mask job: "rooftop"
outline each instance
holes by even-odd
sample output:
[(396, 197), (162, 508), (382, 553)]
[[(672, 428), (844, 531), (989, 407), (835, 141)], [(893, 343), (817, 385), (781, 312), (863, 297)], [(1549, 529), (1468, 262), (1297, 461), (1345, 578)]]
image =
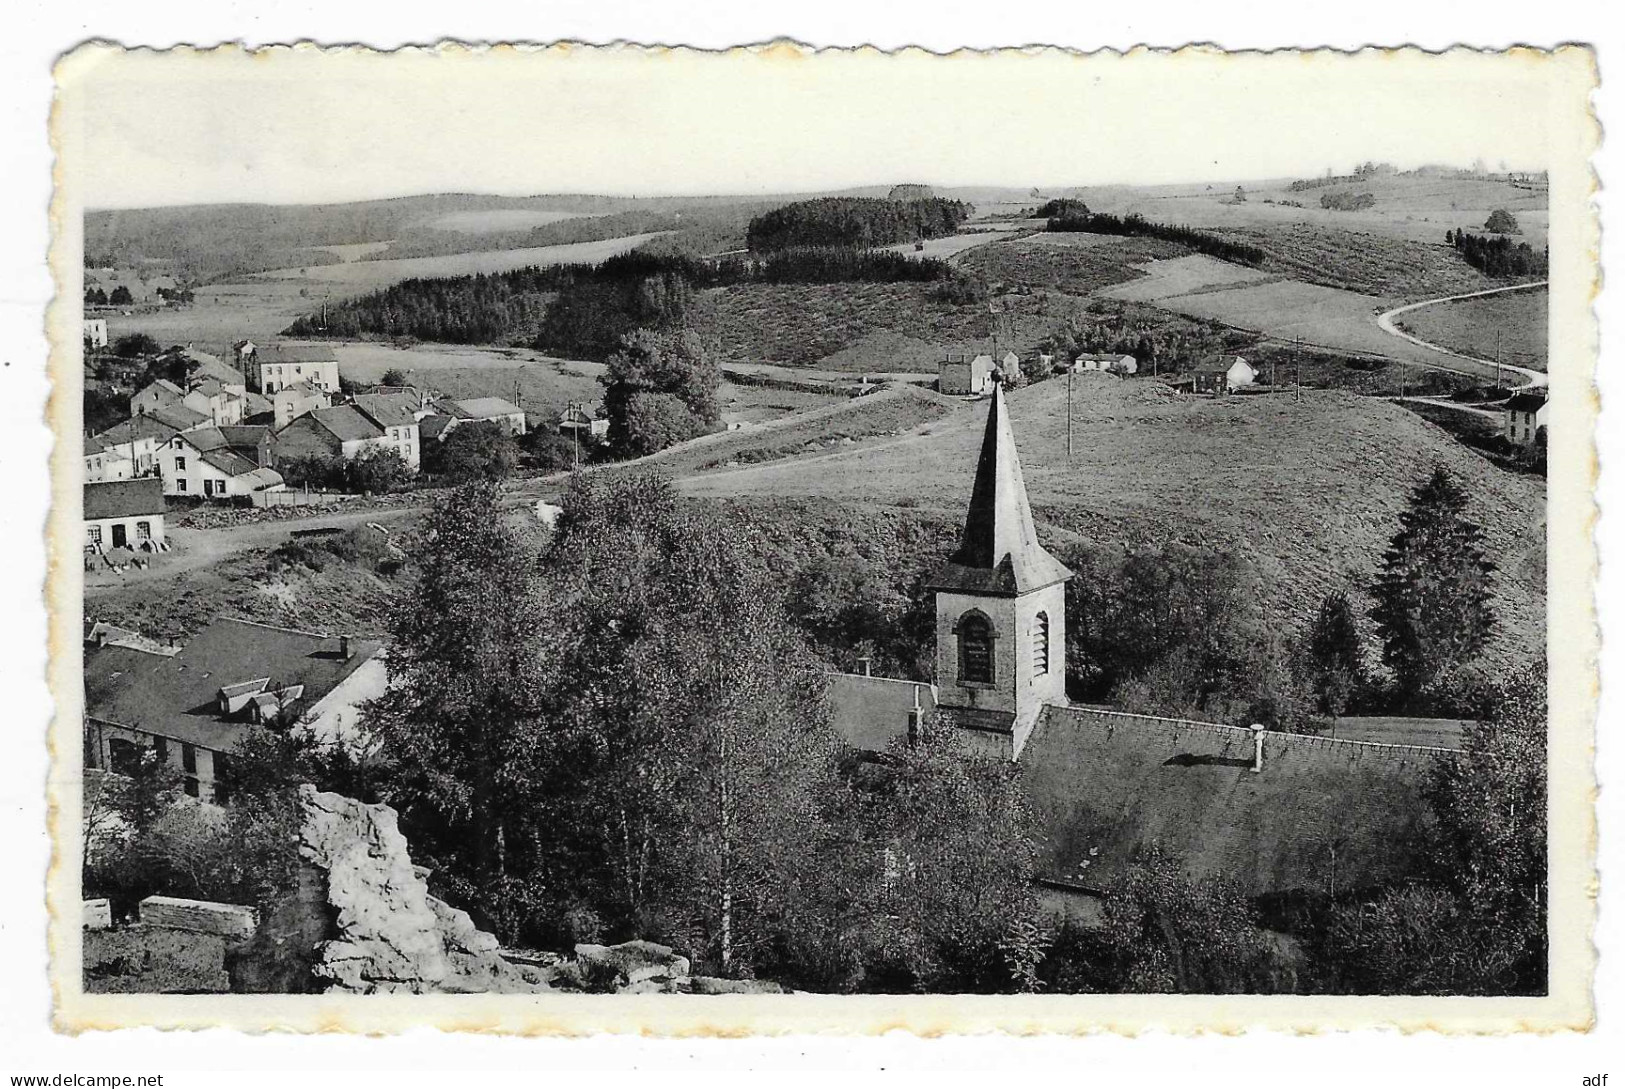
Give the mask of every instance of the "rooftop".
[(416, 412), (421, 404), (415, 396), (399, 393), (386, 394), (364, 394), (353, 397), (354, 406), (381, 428), (409, 426), (416, 422)]
[(374, 439), (384, 434), (381, 429), (353, 406), (343, 405), (314, 410), (301, 419), (310, 419), (342, 441)]
[(231, 751), (254, 729), (249, 719), (220, 713), (219, 692), (224, 687), (267, 678), (269, 689), (282, 690), (303, 685), (303, 706), (310, 707), (322, 699), (381, 649), (376, 640), (350, 639), (350, 657), (344, 657), (339, 638), (222, 617), (197, 634), (171, 658), (109, 646), (85, 658), (86, 714), (91, 718), (198, 745), (216, 751)]
[(1253, 771), (1254, 737), (1244, 728), (1071, 708), (1047, 708), (1021, 754), (1023, 779), (1042, 833), (1041, 867), (1047, 878), (1108, 892), (1129, 864), (1155, 844), (1173, 856), (1195, 877), (1226, 877), (1249, 895), (1365, 889), (1414, 871), (1420, 833), (1430, 818), (1421, 794), (1431, 772), (1452, 750), (1265, 732), (1262, 771)]
[(337, 362), (336, 353), (332, 348), (320, 345), (308, 344), (268, 344), (257, 346), (254, 350), (254, 361), (259, 364), (273, 364), (319, 362)]
[(129, 480), (86, 483), (83, 487), (83, 516), (86, 520), (129, 517), (143, 515), (160, 515), (164, 513), (163, 482), (160, 477), (145, 477)]
[(465, 419), (488, 419), (503, 416), (521, 414), (522, 410), (517, 406), (500, 397), (482, 397), (449, 402), (454, 414)]
[(96, 439), (106, 445), (129, 443), (143, 439), (153, 438), (166, 443), (181, 429), (151, 415), (141, 415), (120, 423), (96, 435)]
[(1546, 406), (1547, 398), (1544, 394), (1532, 392), (1520, 392), (1512, 395), (1507, 401), (1505, 407), (1507, 411), (1536, 412)]

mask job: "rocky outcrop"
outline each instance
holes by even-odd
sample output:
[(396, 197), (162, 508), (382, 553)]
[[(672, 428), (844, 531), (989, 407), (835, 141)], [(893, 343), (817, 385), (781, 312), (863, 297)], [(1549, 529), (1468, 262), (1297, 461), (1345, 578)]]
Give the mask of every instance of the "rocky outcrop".
[[(468, 915), (431, 896), (423, 876), (413, 865), (394, 810), (306, 787), (300, 788), (304, 815), (299, 851), (304, 868), (297, 893), (272, 913), (253, 944), (256, 955), (240, 957), (233, 967), (234, 983), (242, 990), (312, 989), (351, 993), (422, 993), (523, 992), (549, 989), (540, 968), (512, 964), (500, 957), (496, 937), (478, 929)], [(307, 987), (290, 987), (289, 972), (308, 976)]]

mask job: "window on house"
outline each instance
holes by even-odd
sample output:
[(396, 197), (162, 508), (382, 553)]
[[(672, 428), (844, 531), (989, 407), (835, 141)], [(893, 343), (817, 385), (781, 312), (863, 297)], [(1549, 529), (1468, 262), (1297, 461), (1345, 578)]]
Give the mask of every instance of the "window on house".
[(1033, 676), (1040, 676), (1048, 674), (1050, 655), (1049, 619), (1046, 612), (1041, 611), (1035, 616), (1032, 634)]
[(88, 543), (94, 546), (99, 546), (102, 542), (102, 528), (97, 525), (86, 526)]
[(177, 472), (184, 472), (186, 469), (186, 458), (178, 456), (175, 459), (175, 468)]
[(112, 738), (108, 742), (109, 769), (116, 774), (127, 776), (134, 776), (139, 772), (141, 764), (141, 746), (134, 742), (124, 738)]
[(136, 524), (136, 536), (138, 540), (151, 540), (151, 523), (148, 521), (138, 521)]
[(188, 489), (188, 481), (184, 478), (179, 478), (176, 482), (178, 493), (186, 493)]
[(993, 684), (995, 678), (993, 648), (993, 635), (991, 623), (985, 615), (974, 611), (963, 615), (958, 624), (960, 678), (961, 684)]
[(167, 766), (169, 759), (169, 748), (168, 739), (163, 737), (157, 737), (155, 740), (155, 748), (158, 764), (161, 766)]
[(197, 777), (197, 763), (195, 746), (189, 743), (182, 743), (182, 765), (185, 776), (184, 788), (187, 795), (195, 798), (199, 796), (199, 781)]

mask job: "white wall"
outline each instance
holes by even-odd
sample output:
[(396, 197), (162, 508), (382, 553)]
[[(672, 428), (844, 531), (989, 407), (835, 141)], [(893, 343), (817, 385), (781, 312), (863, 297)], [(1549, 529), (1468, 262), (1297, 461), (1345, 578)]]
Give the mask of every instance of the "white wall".
[(152, 540), (161, 544), (165, 539), (164, 515), (159, 513), (155, 514), (96, 519), (85, 519), (84, 543), (89, 545), (93, 538), (93, 530), (99, 530), (102, 548), (107, 551), (115, 547), (113, 526), (123, 524), (126, 536), (125, 544), (133, 548), (138, 544), (140, 539), (137, 534), (138, 522), (148, 523)]

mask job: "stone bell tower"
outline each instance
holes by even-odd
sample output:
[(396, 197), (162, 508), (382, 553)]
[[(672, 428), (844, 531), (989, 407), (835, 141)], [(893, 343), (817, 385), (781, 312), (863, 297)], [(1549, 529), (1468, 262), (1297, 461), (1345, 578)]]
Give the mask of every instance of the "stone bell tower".
[(1065, 631), (1064, 586), (1073, 573), (1038, 544), (1001, 386), (994, 386), (961, 545), (928, 584), (936, 599), (936, 681), (939, 721), (952, 724), (971, 748), (1012, 760), (1018, 757), (1044, 705), (1065, 703)]

